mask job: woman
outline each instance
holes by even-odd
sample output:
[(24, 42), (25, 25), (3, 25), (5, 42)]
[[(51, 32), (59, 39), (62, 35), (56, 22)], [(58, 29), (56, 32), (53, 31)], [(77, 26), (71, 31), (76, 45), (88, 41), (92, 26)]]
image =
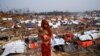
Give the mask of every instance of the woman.
[(67, 32), (64, 38), (66, 42), (71, 42), (72, 38), (74, 37), (73, 33), (69, 32)]
[(50, 29), (49, 24), (46, 20), (42, 20), (42, 22), (41, 27), (42, 27), (39, 31), (39, 36), (41, 39), (42, 40), (41, 47), (42, 56), (51, 56), (51, 41), (52, 33)]

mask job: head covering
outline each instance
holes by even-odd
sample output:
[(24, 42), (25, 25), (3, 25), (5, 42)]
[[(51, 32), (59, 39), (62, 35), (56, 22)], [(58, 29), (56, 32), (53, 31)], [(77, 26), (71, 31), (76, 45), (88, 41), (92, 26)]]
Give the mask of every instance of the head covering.
[[(43, 19), (41, 25), (41, 27), (44, 28), (42, 29), (47, 31), (49, 36), (52, 36), (52, 34), (51, 30), (49, 26), (49, 24), (47, 20)], [(46, 26), (45, 27), (45, 25), (46, 25)]]
[[(49, 23), (44, 19), (43, 18), (41, 25), (42, 28), (45, 29), (49, 28)], [(47, 25), (47, 27), (44, 26)]]

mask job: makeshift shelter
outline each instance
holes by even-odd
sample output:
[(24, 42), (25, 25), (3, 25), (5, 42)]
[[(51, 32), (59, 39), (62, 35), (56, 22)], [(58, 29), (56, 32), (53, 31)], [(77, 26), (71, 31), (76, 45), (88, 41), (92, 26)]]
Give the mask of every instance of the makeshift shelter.
[(94, 34), (90, 34), (93, 39), (93, 40), (99, 38), (100, 38), (99, 35), (99, 33), (92, 33)]
[(92, 37), (88, 35), (80, 35), (79, 38), (79, 40), (83, 41), (86, 40), (92, 40)]
[(95, 30), (91, 30), (89, 31), (85, 31), (84, 34), (89, 34), (95, 33), (99, 32)]
[(79, 46), (85, 47), (89, 47), (93, 45), (92, 37), (89, 35), (80, 35), (79, 38), (80, 41), (77, 42)]
[(2, 20), (7, 20), (7, 18), (2, 18)]
[(57, 38), (53, 38), (51, 41), (53, 49), (57, 50), (58, 51), (63, 51), (64, 53), (64, 49), (65, 41), (64, 39), (60, 37), (55, 37)]
[(77, 20), (71, 20), (73, 24), (79, 24), (79, 21)]
[(64, 45), (65, 44), (65, 40), (62, 38), (56, 38), (58, 37), (54, 38), (50, 41), (52, 42), (52, 46), (59, 45)]
[(38, 20), (35, 19), (31, 20), (31, 23), (36, 23), (36, 21)]
[(25, 22), (26, 24), (30, 22), (30, 20), (25, 20)]
[(8, 18), (8, 20), (12, 20), (12, 18)]
[(5, 49), (1, 56), (7, 56), (8, 54), (15, 53), (24, 53), (26, 48), (25, 45), (25, 43), (23, 41), (19, 40), (12, 42), (5, 45), (2, 47)]

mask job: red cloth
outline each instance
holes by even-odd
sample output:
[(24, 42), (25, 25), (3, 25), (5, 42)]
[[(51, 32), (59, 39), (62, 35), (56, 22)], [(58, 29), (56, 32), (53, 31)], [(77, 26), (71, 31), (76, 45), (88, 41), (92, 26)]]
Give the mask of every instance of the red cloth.
[(71, 42), (71, 37), (65, 37), (65, 40), (69, 42), (70, 40)]
[(42, 56), (51, 56), (51, 44), (49, 42), (48, 44), (42, 43), (41, 46)]
[(42, 45), (41, 43), (41, 48), (42, 56), (51, 56), (51, 44), (50, 39), (52, 39), (48, 36), (46, 37), (49, 37), (45, 39), (45, 35), (43, 35), (42, 37), (41, 35)]
[(73, 34), (68, 34), (68, 35), (64, 37), (66, 41), (70, 42), (74, 36)]
[(42, 41), (41, 47), (42, 55), (43, 56), (51, 56), (51, 44), (50, 39), (51, 41), (52, 32), (49, 26), (49, 25), (48, 21), (44, 19), (43, 21), (42, 19), (41, 27), (42, 27), (44, 31), (45, 29), (48, 33), (48, 34), (41, 36), (40, 37)]
[(30, 43), (29, 46), (30, 49), (35, 49), (36, 47), (36, 43)]
[(83, 47), (88, 47), (93, 45), (93, 41), (92, 40), (88, 40), (86, 41), (79, 41), (78, 44), (79, 45)]

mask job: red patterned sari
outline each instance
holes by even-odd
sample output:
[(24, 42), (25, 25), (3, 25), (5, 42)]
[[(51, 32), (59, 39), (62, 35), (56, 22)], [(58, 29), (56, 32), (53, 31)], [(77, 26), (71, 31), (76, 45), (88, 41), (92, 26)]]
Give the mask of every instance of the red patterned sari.
[(51, 56), (51, 39), (52, 33), (50, 29), (49, 24), (46, 20), (42, 20), (42, 22), (41, 26), (43, 30), (44, 32), (44, 30), (47, 31), (47, 34), (42, 34), (44, 35), (40, 36), (41, 40), (42, 40), (41, 47), (42, 56)]
[[(51, 42), (50, 42), (50, 37), (48, 36), (48, 38), (47, 38), (48, 40), (44, 39), (45, 36), (43, 36), (41, 38), (42, 39), (42, 43), (41, 43), (41, 52), (42, 52), (42, 56), (51, 56)], [(48, 38), (49, 38), (49, 39)]]

